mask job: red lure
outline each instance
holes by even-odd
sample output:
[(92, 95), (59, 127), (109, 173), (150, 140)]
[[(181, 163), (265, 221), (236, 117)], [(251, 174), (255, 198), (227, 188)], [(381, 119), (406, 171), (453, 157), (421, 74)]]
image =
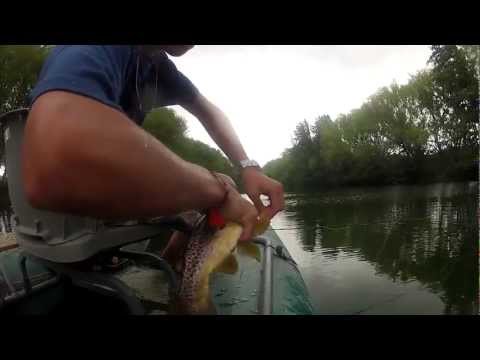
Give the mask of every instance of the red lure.
[(220, 212), (217, 208), (213, 208), (209, 210), (208, 215), (208, 225), (212, 228), (217, 229), (221, 229), (225, 226), (226, 222), (224, 218), (220, 213)]

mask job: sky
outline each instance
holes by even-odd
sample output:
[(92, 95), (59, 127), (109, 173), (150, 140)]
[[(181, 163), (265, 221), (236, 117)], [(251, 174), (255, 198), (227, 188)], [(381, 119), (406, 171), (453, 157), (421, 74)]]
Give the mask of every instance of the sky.
[[(297, 123), (303, 120), (313, 123), (316, 117), (327, 114), (333, 119), (358, 107), (380, 88), (392, 84), (393, 80), (400, 84), (406, 83), (413, 74), (426, 67), (430, 52), (429, 46), (368, 46), (364, 45), (346, 46), (250, 45), (199, 45), (182, 57), (172, 58), (179, 70), (189, 77), (203, 94), (226, 113), (237, 133), (249, 157), (258, 161), (262, 166), (270, 160), (280, 157), (283, 150), (291, 146), (293, 133)], [(190, 136), (218, 149), (196, 118), (178, 106), (171, 107), (187, 121)]]

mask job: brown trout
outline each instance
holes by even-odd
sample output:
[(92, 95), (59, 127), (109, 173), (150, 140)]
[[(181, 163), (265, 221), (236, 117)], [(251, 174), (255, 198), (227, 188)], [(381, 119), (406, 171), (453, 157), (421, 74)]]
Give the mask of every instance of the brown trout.
[[(224, 228), (216, 231), (211, 230), (207, 224), (206, 217), (199, 216), (184, 254), (183, 274), (176, 302), (176, 312), (192, 314), (200, 314), (211, 313), (212, 306), (209, 285), (210, 275), (214, 272), (235, 273), (238, 269), (238, 264), (233, 254), (238, 246), (238, 251), (260, 260), (260, 253), (255, 244), (249, 242), (243, 243), (238, 243), (242, 230), (242, 226), (232, 222), (227, 223)], [(260, 235), (267, 230), (269, 223), (261, 216), (254, 230), (254, 236)]]

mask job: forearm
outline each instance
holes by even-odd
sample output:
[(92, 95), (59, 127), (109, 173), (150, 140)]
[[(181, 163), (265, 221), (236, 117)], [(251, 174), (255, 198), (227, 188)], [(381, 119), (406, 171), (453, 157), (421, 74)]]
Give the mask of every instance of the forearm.
[[(75, 99), (76, 104), (58, 112), (49, 117), (45, 116), (47, 105), (41, 103), (49, 100), (40, 98), (32, 110), (27, 125), (23, 160), (24, 166), (24, 182), (28, 193), (37, 206), (52, 210), (105, 218), (129, 218), (175, 214), (185, 210), (205, 208), (219, 204), (225, 192), (209, 171), (181, 159), (121, 113), (88, 99), (80, 97)], [(72, 94), (60, 95), (71, 99)]]
[(217, 107), (202, 96), (200, 95), (197, 103), (192, 106), (186, 106), (187, 110), (188, 110), (197, 117), (211, 137), (215, 142), (223, 151), (234, 164), (238, 164), (242, 160), (247, 159), (247, 155), (234, 129), (226, 115)]
[[(247, 159), (247, 155), (227, 117), (214, 105), (200, 94), (192, 104), (187, 104), (183, 106), (199, 119), (215, 142), (220, 146), (233, 163), (237, 164), (242, 160)], [(283, 190), (283, 186), (278, 182), (268, 177), (256, 168), (252, 167), (248, 167), (241, 171), (242, 182), (245, 190), (259, 212), (265, 211), (265, 208), (269, 219), (284, 208)], [(263, 194), (268, 196), (270, 200), (270, 206), (266, 208), (259, 196)]]

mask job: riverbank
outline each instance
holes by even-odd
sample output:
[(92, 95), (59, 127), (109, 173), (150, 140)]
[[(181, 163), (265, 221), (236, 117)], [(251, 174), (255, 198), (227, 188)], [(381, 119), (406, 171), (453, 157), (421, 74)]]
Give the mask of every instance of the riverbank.
[(434, 181), (411, 183), (400, 183), (378, 184), (370, 184), (334, 185), (336, 184), (317, 186), (319, 187), (297, 188), (298, 189), (287, 188), (285, 191), (285, 195), (302, 193), (307, 194), (314, 194), (326, 192), (348, 191), (357, 189), (358, 190), (369, 190), (367, 189), (376, 190), (386, 190), (393, 187), (426, 187), (438, 185), (451, 184), (475, 184), (479, 185), (479, 181), (478, 178), (475, 180), (441, 181), (443, 180)]

